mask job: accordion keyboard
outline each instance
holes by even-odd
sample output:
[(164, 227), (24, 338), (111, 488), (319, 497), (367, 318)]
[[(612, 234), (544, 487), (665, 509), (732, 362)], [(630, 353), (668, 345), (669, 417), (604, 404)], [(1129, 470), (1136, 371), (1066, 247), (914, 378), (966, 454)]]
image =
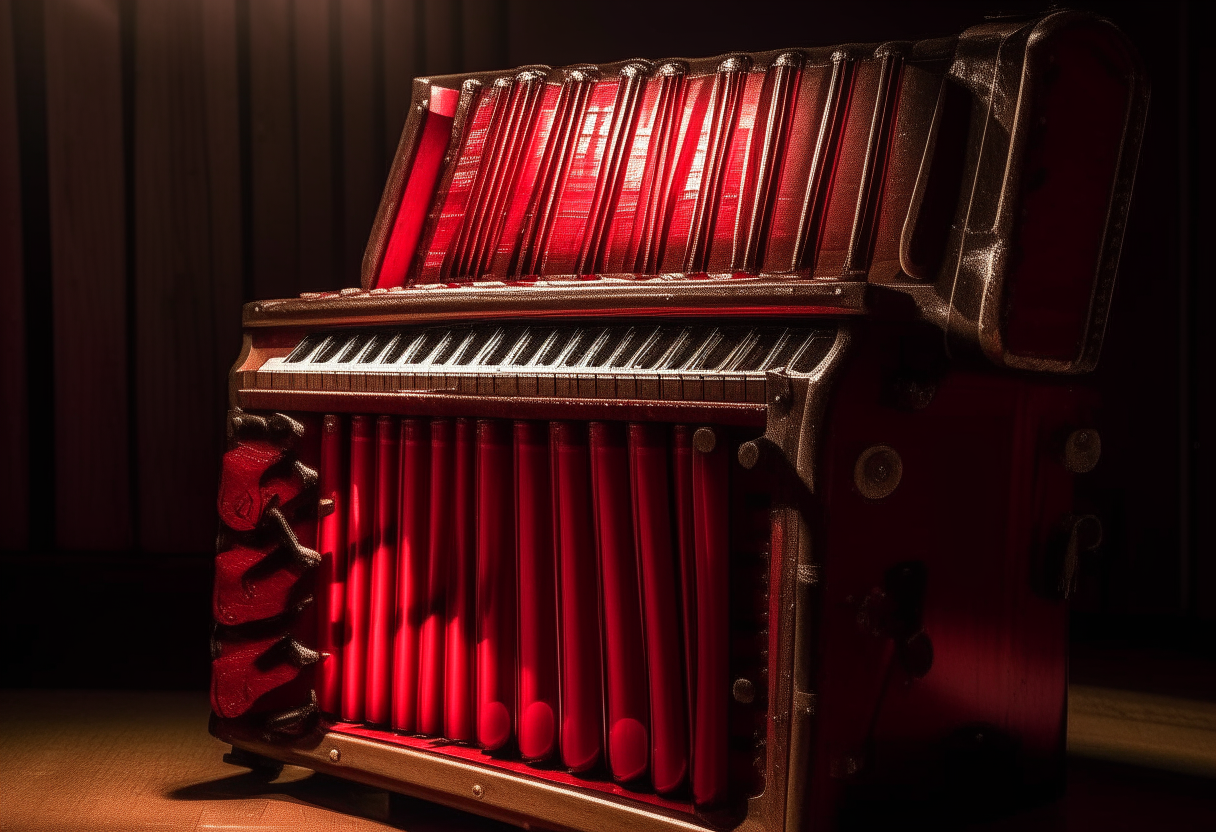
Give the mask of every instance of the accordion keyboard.
[(289, 354), (268, 359), (258, 370), (244, 372), (244, 389), (370, 392), (442, 391), (490, 396), (542, 396), (742, 402), (764, 403), (767, 371), (809, 372), (820, 362), (834, 341), (835, 326), (766, 326), (649, 324), (637, 323), (599, 326), (478, 325), (337, 330), (306, 334)]

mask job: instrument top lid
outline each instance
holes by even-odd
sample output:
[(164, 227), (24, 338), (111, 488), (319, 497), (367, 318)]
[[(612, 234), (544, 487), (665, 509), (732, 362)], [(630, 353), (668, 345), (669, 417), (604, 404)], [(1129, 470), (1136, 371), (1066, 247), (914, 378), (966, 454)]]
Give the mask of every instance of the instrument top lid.
[[(1057, 12), (1028, 20), (995, 20), (942, 40), (732, 54), (709, 59), (624, 62), (416, 79), (412, 106), (364, 258), (363, 288), (310, 309), (379, 309), (387, 320), (414, 303), (456, 317), (463, 305), (483, 316), (499, 297), (507, 314), (564, 314), (612, 314), (618, 295), (633, 311), (674, 306), (687, 313), (834, 314), (865, 312), (866, 285), (911, 298), (904, 306), (941, 327), (956, 345), (977, 347), (999, 365), (1060, 372), (1086, 371), (1097, 364), (1147, 104), (1143, 71), (1129, 43), (1108, 21), (1083, 13)], [(312, 316), (302, 302), (258, 305), (246, 311), (247, 324)], [(698, 283), (686, 292), (716, 301), (688, 307), (669, 288)], [(800, 304), (782, 300), (785, 294), (814, 299)]]

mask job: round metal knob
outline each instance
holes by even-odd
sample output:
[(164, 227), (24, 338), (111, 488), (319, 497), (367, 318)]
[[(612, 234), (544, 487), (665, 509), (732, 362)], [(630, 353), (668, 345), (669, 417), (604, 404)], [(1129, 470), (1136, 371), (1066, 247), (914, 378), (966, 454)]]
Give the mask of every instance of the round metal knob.
[(891, 447), (884, 445), (875, 445), (867, 449), (859, 456), (854, 469), (855, 484), (862, 495), (869, 499), (875, 500), (884, 498), (894, 492), (902, 477), (902, 462), (898, 453)]
[(1086, 473), (1093, 470), (1096, 466), (1101, 456), (1101, 439), (1099, 433), (1093, 429), (1086, 428), (1072, 431), (1066, 439), (1064, 446), (1064, 463), (1066, 468), (1073, 473)]

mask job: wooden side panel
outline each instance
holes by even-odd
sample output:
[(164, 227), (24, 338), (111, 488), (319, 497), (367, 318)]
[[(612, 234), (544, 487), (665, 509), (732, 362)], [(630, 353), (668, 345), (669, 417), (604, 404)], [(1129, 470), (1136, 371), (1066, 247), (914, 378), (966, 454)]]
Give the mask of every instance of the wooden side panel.
[(149, 552), (206, 551), (216, 531), (211, 510), (217, 488), (217, 462), (222, 452), (225, 403), (224, 367), (238, 341), (240, 293), (239, 163), (237, 134), (235, 10), (233, 0), (183, 0), (173, 3), (143, 0), (136, 4), (135, 130), (136, 314), (137, 419), (139, 440), (140, 546)]
[(131, 542), (128, 450), (126, 264), (125, 250), (123, 120), (119, 0), (67, 0), (45, 5), (47, 140), (53, 299), (57, 547), (65, 549), (121, 549)]
[(330, 3), (326, 0), (296, 0), (293, 11), (296, 113), (295, 135), (296, 153), (298, 273), (297, 288), (303, 292), (341, 288), (335, 255), (336, 203), (332, 117), (332, 56), (330, 30)]
[(252, 215), (252, 285), (254, 296), (260, 298), (290, 297), (297, 293), (296, 162), (296, 143), (291, 41), (292, 18), (289, 0), (259, 0), (248, 3), (249, 25), (249, 76)]
[(380, 103), (377, 99), (375, 77), (373, 8), (371, 0), (346, 0), (340, 4), (341, 66), (343, 111), (342, 116), (344, 208), (343, 253), (341, 266), (342, 286), (360, 286), (362, 259), (382, 191), (387, 170), (384, 161)]
[(24, 305), (20, 165), (15, 64), (11, 5), (9, 0), (0, 0), (0, 298), (0, 390), (0, 457), (7, 461), (0, 468), (0, 549), (23, 550), (29, 546), (28, 423)]

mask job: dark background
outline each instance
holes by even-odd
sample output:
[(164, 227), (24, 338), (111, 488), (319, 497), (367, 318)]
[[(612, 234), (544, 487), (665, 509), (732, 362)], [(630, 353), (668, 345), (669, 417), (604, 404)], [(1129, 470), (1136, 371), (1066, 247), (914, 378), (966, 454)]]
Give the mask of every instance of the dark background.
[[(0, 683), (12, 686), (202, 688), (207, 682), (210, 575), (228, 368), (237, 354), (242, 301), (357, 285), (360, 258), (405, 115), (412, 76), (540, 63), (554, 64), (940, 36), (959, 32), (991, 11), (1036, 11), (1041, 5), (960, 3), (562, 2), (555, 0), (0, 0), (0, 550)], [(1076, 3), (1111, 16), (1140, 48), (1150, 77), (1152, 102), (1105, 352), (1092, 379), (1104, 394), (1103, 459), (1089, 479), (1098, 493), (1107, 534), (1101, 555), (1088, 565), (1073, 609), (1074, 679), (1216, 698), (1216, 547), (1208, 507), (1213, 504), (1214, 331), (1201, 316), (1213, 306), (1213, 277), (1202, 256), (1213, 230), (1211, 36), (1198, 24), (1199, 5), (1165, 1), (1142, 4)]]

